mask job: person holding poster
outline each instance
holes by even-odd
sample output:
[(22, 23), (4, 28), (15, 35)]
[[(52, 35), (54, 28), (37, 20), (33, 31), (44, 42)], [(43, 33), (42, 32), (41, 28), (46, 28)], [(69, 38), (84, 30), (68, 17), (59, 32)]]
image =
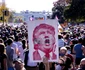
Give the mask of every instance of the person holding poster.
[(50, 60), (55, 59), (53, 60), (57, 59), (57, 56), (55, 52), (56, 48), (55, 41), (55, 28), (53, 26), (46, 24), (41, 24), (38, 26), (36, 26), (33, 32), (33, 42), (35, 51), (33, 53), (33, 60), (40, 60), (44, 57), (46, 57)]

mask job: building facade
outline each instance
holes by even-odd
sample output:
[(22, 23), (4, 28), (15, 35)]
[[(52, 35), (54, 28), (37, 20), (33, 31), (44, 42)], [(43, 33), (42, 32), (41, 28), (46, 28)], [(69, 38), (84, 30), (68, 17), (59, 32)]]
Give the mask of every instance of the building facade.
[(14, 18), (14, 21), (19, 20), (21, 20), (25, 22), (26, 21), (30, 20), (30, 18), (32, 18), (36, 20), (41, 20), (48, 19), (48, 16), (52, 15), (51, 14), (51, 12), (47, 12), (43, 11), (44, 12), (38, 12), (30, 11), (26, 10), (28, 11), (22, 11), (19, 13), (15, 13), (13, 14)]

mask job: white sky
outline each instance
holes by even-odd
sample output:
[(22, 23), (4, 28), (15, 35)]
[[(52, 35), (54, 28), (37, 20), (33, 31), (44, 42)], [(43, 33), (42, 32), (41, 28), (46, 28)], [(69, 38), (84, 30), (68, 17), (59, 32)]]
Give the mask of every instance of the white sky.
[[(43, 11), (43, 10), (47, 11), (51, 11), (51, 10), (53, 6), (53, 2), (58, 1), (56, 0), (5, 0), (7, 7), (11, 9), (16, 11), (17, 12), (28, 10), (31, 11)], [(2, 1), (3, 0), (1, 0), (1, 1)]]

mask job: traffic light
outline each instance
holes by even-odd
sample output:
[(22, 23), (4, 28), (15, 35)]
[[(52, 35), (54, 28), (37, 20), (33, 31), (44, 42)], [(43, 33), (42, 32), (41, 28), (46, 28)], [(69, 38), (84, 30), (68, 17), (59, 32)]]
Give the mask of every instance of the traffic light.
[(4, 11), (4, 16), (9, 16), (9, 11), (7, 10)]

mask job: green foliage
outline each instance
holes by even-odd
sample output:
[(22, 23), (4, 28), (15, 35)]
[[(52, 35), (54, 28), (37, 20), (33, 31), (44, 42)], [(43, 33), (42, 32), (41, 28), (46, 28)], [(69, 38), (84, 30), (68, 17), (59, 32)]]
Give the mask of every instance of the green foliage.
[(70, 6), (65, 9), (64, 14), (65, 17), (68, 21), (70, 18), (71, 22), (72, 20), (75, 21), (80, 21), (84, 19), (85, 19), (85, 0), (72, 0), (72, 2)]
[(13, 12), (10, 12), (10, 15), (8, 19), (8, 22), (13, 22), (14, 16), (13, 17)]

